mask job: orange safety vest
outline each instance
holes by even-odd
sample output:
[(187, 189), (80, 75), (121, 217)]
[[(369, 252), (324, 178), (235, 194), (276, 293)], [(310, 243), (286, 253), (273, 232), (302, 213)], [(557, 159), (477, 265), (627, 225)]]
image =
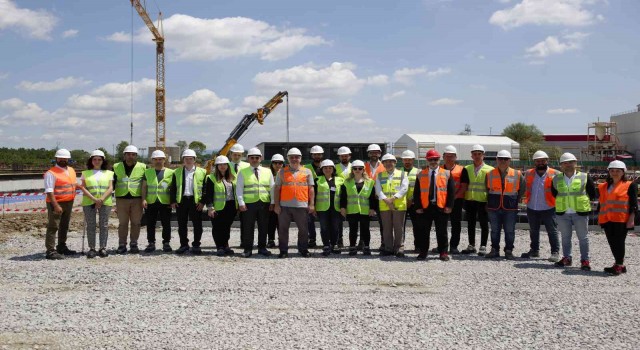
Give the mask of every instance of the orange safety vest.
[(599, 196), (600, 208), (598, 216), (598, 224), (603, 224), (609, 222), (613, 222), (626, 223), (629, 218), (629, 199), (628, 192), (629, 186), (633, 183), (630, 181), (626, 181), (620, 182), (609, 192), (608, 189), (608, 185), (606, 182), (598, 185), (600, 197)]
[(304, 171), (306, 168), (301, 166), (295, 174), (291, 171), (289, 166), (284, 166), (283, 171), (284, 175), (281, 184), (280, 201), (290, 201), (295, 200), (299, 202), (304, 202), (308, 203), (309, 195), (308, 174)]
[(385, 171), (385, 169), (381, 161), (379, 164), (376, 168), (372, 170), (372, 168), (370, 164), (371, 163), (367, 161), (365, 164), (365, 170), (368, 175), (370, 179), (375, 179), (377, 178), (377, 174)]
[[(68, 175), (61, 167), (53, 166), (48, 172), (52, 173), (56, 179), (53, 192), (54, 197), (57, 202), (66, 202), (73, 201), (75, 197), (77, 182), (75, 170), (71, 167), (67, 167)], [(51, 202), (48, 195), (46, 198), (46, 202)]]
[[(457, 194), (461, 186), (461, 178), (462, 170), (465, 168), (455, 163), (453, 168), (449, 170), (450, 174), (454, 181), (455, 189), (455, 190)], [(441, 168), (446, 170), (445, 166), (443, 165), (442, 164)], [(464, 196), (463, 196), (459, 198), (464, 198)]]
[[(551, 189), (553, 185), (553, 177), (559, 172), (552, 168), (548, 168), (547, 175), (545, 179), (544, 188), (544, 194), (547, 205), (551, 207), (555, 207), (555, 198), (552, 194)], [(524, 203), (527, 204), (531, 197), (531, 191), (535, 176), (537, 175), (535, 169), (528, 169), (525, 175), (526, 185)]]
[[(450, 176), (450, 172), (440, 167), (437, 172), (435, 177), (436, 187), (436, 205), (440, 208), (445, 208), (447, 196), (447, 184)], [(418, 173), (417, 180), (420, 184), (420, 195), (423, 208), (427, 209), (430, 203), (429, 196), (429, 191), (431, 187), (430, 180), (430, 169), (428, 168)]]
[(504, 181), (504, 189), (502, 185), (501, 176), (498, 168), (495, 168), (487, 174), (487, 186), (488, 190), (487, 203), (487, 210), (494, 210), (502, 209), (507, 210), (518, 210), (517, 196), (520, 189), (520, 184), (521, 172), (512, 168), (508, 168)]

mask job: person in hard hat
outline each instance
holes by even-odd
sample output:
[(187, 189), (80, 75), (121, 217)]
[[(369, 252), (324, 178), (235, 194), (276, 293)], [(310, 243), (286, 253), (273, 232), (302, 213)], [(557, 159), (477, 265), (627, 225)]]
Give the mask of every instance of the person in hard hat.
[(384, 172), (379, 172), (376, 177), (375, 188), (379, 202), (380, 217), (382, 221), (384, 248), (380, 253), (383, 256), (394, 255), (398, 258), (404, 258), (404, 234), (403, 230), (407, 203), (406, 194), (408, 190), (408, 179), (402, 171), (395, 168), (397, 161), (393, 155), (389, 154), (385, 154), (382, 158), (382, 162), (385, 168)]
[[(278, 225), (278, 216), (273, 209), (273, 206), (270, 206), (269, 222), (268, 233), (268, 239), (267, 248), (276, 248), (275, 239), (275, 235), (277, 231)], [(271, 159), (270, 169), (274, 178), (274, 180), (280, 171), (284, 166), (284, 157), (280, 154), (274, 154)], [(271, 193), (271, 198), (274, 198), (273, 193)]]
[(216, 247), (216, 255), (221, 257), (224, 256), (232, 256), (234, 252), (229, 245), (231, 226), (234, 220), (237, 210), (237, 201), (235, 191), (235, 179), (229, 166), (229, 159), (222, 155), (215, 158), (213, 172), (209, 174), (206, 180), (203, 193), (203, 198), (206, 205), (208, 215), (211, 219), (213, 239)]
[(258, 227), (258, 254), (265, 256), (270, 256), (271, 252), (267, 249), (267, 237), (269, 214), (269, 209), (271, 202), (271, 193), (274, 183), (273, 175), (269, 169), (261, 166), (262, 154), (258, 148), (251, 148), (247, 154), (250, 166), (239, 171), (236, 183), (236, 193), (239, 210), (241, 214), (242, 230), (241, 232), (242, 238), (243, 257), (247, 258), (252, 256), (255, 226), (256, 222)]
[(249, 163), (242, 161), (242, 156), (243, 158), (245, 152), (244, 147), (240, 144), (236, 143), (230, 148), (229, 155), (229, 166), (232, 173), (237, 180), (237, 175), (239, 171), (247, 167), (249, 167)]
[(340, 177), (344, 178), (348, 177), (351, 171), (351, 158), (352, 152), (347, 146), (343, 146), (338, 149), (337, 154), (339, 158), (339, 163), (335, 164), (336, 168), (336, 175)]
[(147, 221), (147, 238), (148, 244), (144, 251), (150, 253), (156, 251), (156, 224), (159, 218), (162, 226), (162, 248), (164, 252), (171, 252), (172, 248), (170, 244), (171, 238), (171, 218), (172, 210), (170, 204), (170, 188), (173, 178), (173, 170), (165, 167), (166, 154), (161, 150), (155, 150), (151, 156), (153, 168), (148, 168), (145, 172), (145, 176), (142, 183), (142, 196), (143, 200), (142, 204), (146, 211)]
[[(310, 154), (312, 162), (303, 166), (308, 169), (312, 172), (315, 182), (317, 178), (323, 174), (321, 167), (322, 162), (324, 157), (324, 151), (322, 147), (318, 145), (316, 145), (310, 148)], [(317, 245), (316, 238), (317, 236), (315, 224), (315, 216), (310, 214), (308, 217), (309, 246), (309, 248), (315, 248)]]
[(551, 194), (552, 181), (558, 171), (548, 166), (549, 158), (545, 151), (538, 150), (533, 155), (534, 168), (527, 170), (525, 176), (526, 188), (524, 202), (527, 206), (527, 217), (530, 230), (529, 232), (531, 241), (529, 252), (521, 254), (521, 258), (536, 258), (540, 256), (539, 252), (540, 246), (540, 227), (543, 223), (546, 229), (551, 249), (551, 256), (547, 259), (551, 262), (556, 262), (560, 260), (559, 253), (560, 246), (557, 228), (555, 205), (555, 197)]
[(327, 159), (322, 161), (321, 168), (323, 174), (317, 177), (314, 187), (315, 195), (316, 212), (320, 222), (320, 231), (323, 244), (323, 255), (328, 257), (331, 253), (340, 255), (341, 251), (338, 245), (340, 236), (342, 231), (342, 218), (340, 214), (340, 205), (339, 200), (341, 187), (344, 182), (344, 179), (336, 175), (336, 170), (333, 161)]
[(563, 153), (560, 158), (561, 173), (557, 174), (552, 181), (552, 194), (556, 199), (556, 215), (558, 226), (562, 239), (563, 258), (554, 264), (559, 267), (564, 267), (572, 265), (572, 234), (574, 227), (578, 238), (581, 257), (581, 269), (587, 271), (591, 270), (589, 258), (589, 250), (588, 227), (589, 215), (592, 211), (590, 202), (596, 199), (596, 189), (592, 179), (585, 173), (576, 170), (577, 159), (572, 153)]
[(515, 228), (518, 210), (518, 204), (523, 196), (526, 186), (524, 179), (520, 170), (516, 170), (510, 167), (511, 155), (507, 150), (500, 150), (497, 155), (497, 167), (488, 173), (486, 177), (487, 199), (487, 207), (491, 228), (491, 251), (484, 256), (487, 258), (495, 258), (500, 256), (499, 250), (500, 242), (500, 231), (504, 229), (505, 240), (504, 253), (505, 258), (510, 260), (515, 259), (513, 253), (515, 238)]
[(349, 255), (356, 255), (358, 250), (356, 246), (358, 235), (358, 227), (360, 231), (360, 241), (363, 246), (362, 251), (364, 255), (371, 255), (370, 242), (371, 237), (370, 232), (370, 218), (375, 215), (375, 211), (378, 207), (378, 200), (375, 195), (375, 181), (369, 178), (367, 174), (364, 170), (365, 163), (360, 160), (355, 160), (350, 167), (351, 171), (341, 187), (340, 194), (340, 211), (342, 216), (346, 218), (349, 224)]
[(298, 231), (298, 249), (301, 256), (306, 257), (310, 256), (308, 248), (308, 214), (315, 212), (315, 199), (314, 180), (312, 172), (301, 165), (302, 154), (298, 148), (291, 148), (287, 153), (288, 165), (283, 168), (277, 176), (275, 181), (274, 196), (274, 210), (279, 216), (278, 228), (280, 252), (278, 258), (288, 258), (289, 230), (291, 221), (295, 221)]
[[(67, 164), (72, 157), (69, 151), (65, 149), (58, 149), (55, 154), (55, 166), (51, 167), (44, 175), (44, 192), (46, 196), (46, 203), (48, 219), (47, 229), (45, 238), (46, 258), (54, 260), (60, 259), (64, 259), (64, 255), (75, 255), (76, 251), (70, 250), (66, 245), (68, 229), (76, 190), (77, 182), (75, 170)], [(57, 233), (57, 245), (55, 245), (56, 237)]]
[[(370, 160), (365, 163), (365, 171), (369, 177), (375, 181), (377, 178), (377, 174), (385, 171), (385, 167), (380, 160), (382, 153), (381, 147), (377, 144), (370, 144), (367, 148), (367, 154)], [(376, 213), (378, 220), (380, 231), (380, 236), (381, 244), (379, 248), (380, 252), (385, 250), (385, 243), (383, 237), (383, 221), (380, 215), (379, 208)], [(377, 196), (377, 190), (376, 193)]]
[(416, 229), (418, 225), (417, 220), (417, 216), (415, 211), (417, 207), (413, 201), (414, 189), (417, 175), (419, 171), (414, 165), (415, 159), (415, 153), (410, 150), (404, 150), (401, 155), (403, 166), (402, 170), (404, 174), (408, 179), (409, 182), (407, 194), (407, 214), (405, 218), (403, 229), (406, 236), (407, 232), (406, 227), (407, 218), (411, 220), (414, 239), (414, 247), (417, 251)]
[(627, 231), (634, 229), (635, 215), (638, 208), (637, 195), (637, 187), (631, 180), (626, 177), (625, 173), (627, 169), (625, 163), (616, 159), (608, 165), (608, 176), (606, 182), (598, 185), (599, 193), (599, 205), (598, 224), (603, 228), (612, 253), (615, 261), (614, 265), (604, 269), (605, 273), (612, 275), (619, 275), (628, 271), (624, 264), (625, 252), (625, 242), (627, 235)]
[(461, 254), (458, 248), (460, 242), (460, 238), (462, 217), (462, 209), (464, 205), (464, 191), (461, 185), (461, 178), (464, 167), (458, 164), (457, 163), (457, 149), (452, 144), (445, 147), (443, 154), (444, 164), (440, 167), (449, 171), (455, 187), (454, 202), (449, 218), (451, 225), (451, 235), (449, 245), (449, 253), (453, 255)]
[(202, 252), (200, 247), (202, 234), (203, 230), (201, 213), (204, 206), (204, 200), (202, 197), (202, 191), (206, 174), (206, 170), (195, 165), (196, 155), (194, 150), (188, 149), (182, 153), (183, 166), (175, 169), (170, 187), (170, 200), (172, 209), (176, 209), (178, 224), (178, 232), (180, 240), (180, 247), (176, 250), (176, 254), (183, 254), (189, 250), (188, 227), (188, 221), (191, 220), (194, 232), (191, 253), (199, 256)]
[(431, 227), (434, 222), (437, 241), (437, 250), (440, 260), (445, 261), (449, 261), (448, 248), (448, 234), (447, 230), (448, 220), (454, 204), (455, 194), (455, 184), (450, 171), (439, 166), (440, 158), (440, 154), (435, 149), (431, 149), (426, 152), (426, 157), (428, 164), (427, 168), (418, 173), (415, 183), (415, 189), (413, 195), (413, 201), (416, 207), (416, 214), (420, 217), (416, 220), (419, 225), (413, 230), (416, 235), (416, 244), (418, 252), (417, 260), (426, 260), (429, 249)]
[(137, 146), (129, 145), (124, 148), (124, 161), (114, 164), (114, 178), (113, 183), (116, 200), (116, 205), (119, 222), (118, 230), (119, 244), (116, 252), (124, 255), (127, 251), (127, 240), (130, 239), (130, 253), (139, 253), (138, 240), (140, 234), (141, 222), (143, 212), (141, 192), (142, 182), (147, 166), (143, 163), (137, 161), (138, 151)]
[[(113, 172), (108, 170), (108, 163), (102, 150), (94, 150), (88, 159), (86, 165), (87, 169), (81, 173), (80, 181), (81, 183), (80, 188), (83, 193), (82, 204), (86, 229), (89, 251), (86, 258), (94, 258), (98, 255), (101, 257), (107, 257), (108, 222), (112, 206), (113, 178)], [(96, 253), (96, 213), (98, 213), (99, 239), (99, 249)]]
[[(484, 256), (487, 251), (486, 247), (489, 233), (488, 218), (488, 214), (486, 209), (487, 197), (485, 182), (486, 174), (495, 169), (484, 162), (484, 157), (485, 151), (482, 145), (477, 144), (472, 146), (471, 153), (472, 163), (463, 168), (460, 179), (461, 194), (464, 194), (464, 207), (466, 214), (468, 233), (468, 247), (460, 252), (463, 254), (472, 254), (477, 251), (479, 256)], [(476, 222), (479, 223), (481, 230), (481, 237), (479, 250), (476, 250), (475, 244), (476, 232)]]

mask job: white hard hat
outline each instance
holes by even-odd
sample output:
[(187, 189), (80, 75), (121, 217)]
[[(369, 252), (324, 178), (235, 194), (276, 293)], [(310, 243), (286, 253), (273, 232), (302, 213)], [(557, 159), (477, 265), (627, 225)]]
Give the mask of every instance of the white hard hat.
[(512, 158), (510, 152), (506, 150), (500, 150), (497, 154), (497, 158), (507, 158), (511, 159)]
[(342, 155), (347, 155), (352, 153), (350, 149), (348, 147), (344, 146), (343, 146), (339, 148), (337, 153), (339, 156)]
[(615, 160), (611, 162), (610, 163), (607, 168), (608, 169), (621, 169), (624, 171), (626, 171), (627, 170), (626, 165), (625, 163), (619, 160)]
[(237, 143), (231, 147), (230, 152), (237, 153), (244, 153), (244, 148), (241, 144), (237, 144)]
[(284, 157), (280, 154), (274, 154), (271, 159), (271, 162), (280, 161), (280, 162), (284, 162)]
[(577, 161), (577, 159), (572, 153), (568, 153), (568, 152), (561, 155), (559, 161), (561, 163), (571, 161)]
[(397, 159), (392, 154), (388, 153), (384, 155), (383, 155), (381, 159), (383, 162), (387, 160), (390, 160), (397, 161)]
[(216, 158), (214, 164), (214, 165), (225, 164), (229, 164), (229, 160), (227, 156), (222, 155), (217, 157)]
[(254, 148), (249, 149), (247, 156), (262, 156), (260, 149), (254, 147)]
[(155, 150), (154, 152), (153, 150), (151, 157), (152, 159), (157, 158), (166, 158), (166, 157), (165, 153), (161, 150)]
[(414, 152), (410, 150), (406, 150), (402, 152), (401, 157), (403, 159), (415, 159), (416, 157)]
[(546, 152), (542, 151), (543, 150), (539, 150), (534, 153), (532, 158), (533, 160), (540, 159), (549, 159), (549, 157)]
[(381, 149), (379, 145), (377, 144), (370, 144), (367, 149), (367, 152), (374, 151), (380, 151), (381, 153)]
[(366, 164), (362, 161), (360, 160), (356, 160), (351, 163), (352, 167), (364, 167), (365, 165)]
[(294, 147), (294, 148), (289, 149), (287, 153), (287, 156), (291, 156), (293, 155), (298, 156), (302, 156), (302, 155), (301, 151), (297, 148)]
[(485, 152), (485, 150), (483, 146), (479, 144), (476, 144), (472, 146), (471, 151), (471, 152), (478, 151)]
[(444, 148), (443, 154), (448, 154), (446, 153), (452, 154), (456, 154), (457, 156), (457, 150), (453, 145), (449, 145)]
[(317, 144), (310, 149), (310, 153), (313, 154), (323, 154), (324, 152), (323, 148)]
[(105, 155), (103, 151), (99, 150), (95, 150), (91, 153), (90, 157), (99, 156), (103, 158), (105, 158)]
[(67, 158), (67, 159), (71, 158), (71, 156), (70, 152), (66, 149), (58, 149), (55, 154), (55, 158)]
[(321, 168), (326, 167), (335, 167), (334, 162), (332, 160), (326, 159), (327, 160), (323, 160), (320, 165)]
[(133, 153), (138, 154), (138, 150), (136, 146), (132, 145), (127, 145), (129, 146), (126, 146), (123, 152), (124, 153)]
[(182, 153), (182, 157), (196, 157), (196, 154), (194, 150), (190, 149), (187, 149)]

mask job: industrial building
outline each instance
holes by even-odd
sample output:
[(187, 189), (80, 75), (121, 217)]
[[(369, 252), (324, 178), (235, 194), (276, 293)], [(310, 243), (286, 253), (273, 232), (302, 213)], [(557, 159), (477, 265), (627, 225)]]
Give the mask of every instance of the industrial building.
[(640, 105), (638, 105), (636, 110), (628, 111), (611, 115), (610, 121), (617, 124), (617, 137), (622, 145), (626, 146), (626, 150), (632, 154), (636, 160), (640, 160)]
[(414, 152), (419, 159), (424, 159), (429, 149), (435, 149), (441, 153), (443, 152), (445, 147), (449, 145), (454, 145), (457, 149), (458, 160), (467, 161), (471, 161), (471, 149), (473, 145), (478, 144), (482, 145), (485, 149), (485, 159), (490, 160), (495, 159), (498, 151), (503, 150), (509, 151), (514, 159), (519, 159), (520, 155), (520, 145), (509, 137), (503, 136), (452, 135), (428, 134), (403, 134), (393, 145), (394, 156), (400, 157), (401, 153), (406, 150), (410, 150)]

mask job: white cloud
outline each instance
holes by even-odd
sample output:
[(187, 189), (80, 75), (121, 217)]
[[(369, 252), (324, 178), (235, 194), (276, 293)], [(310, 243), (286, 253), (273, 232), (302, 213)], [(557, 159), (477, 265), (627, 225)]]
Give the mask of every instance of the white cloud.
[(327, 108), (326, 111), (328, 113), (334, 115), (349, 117), (356, 117), (366, 115), (369, 113), (365, 110), (361, 109), (354, 106), (348, 102), (344, 102), (337, 105)]
[(463, 102), (462, 100), (447, 98), (439, 98), (441, 99), (432, 100), (429, 104), (433, 106), (444, 106), (457, 105)]
[(557, 109), (553, 109), (547, 110), (547, 113), (552, 114), (572, 114), (579, 113), (579, 110), (575, 108), (559, 108)]
[(377, 76), (372, 76), (367, 78), (367, 85), (378, 86), (382, 86), (387, 85), (389, 81), (389, 77), (386, 75), (375, 75)]
[(91, 83), (91, 81), (85, 80), (82, 78), (77, 78), (72, 76), (68, 76), (70, 77), (60, 78), (50, 82), (44, 81), (36, 82), (24, 81), (20, 82), (16, 87), (18, 89), (28, 91), (57, 91), (71, 88), (85, 86)]
[(435, 78), (442, 75), (448, 74), (452, 71), (451, 70), (450, 68), (438, 68), (438, 69), (434, 71), (430, 71), (426, 73), (427, 77), (431, 78)]
[[(170, 52), (170, 57), (176, 60), (199, 61), (210, 61), (235, 57), (258, 56), (262, 59), (272, 61), (284, 59), (293, 55), (307, 47), (330, 44), (320, 36), (311, 36), (305, 35), (306, 30), (301, 28), (284, 28), (280, 29), (266, 22), (244, 17), (231, 17), (215, 19), (198, 18), (181, 14), (176, 14), (163, 20), (164, 33), (167, 38), (167, 48)], [(140, 27), (134, 35), (134, 41), (152, 44), (152, 35), (147, 27)], [(107, 41), (130, 42), (130, 34), (122, 32), (116, 32), (107, 37)]]
[(65, 38), (71, 38), (76, 37), (79, 32), (78, 30), (74, 29), (71, 29), (67, 30), (62, 33), (62, 37)]
[(0, 101), (0, 112), (2, 116), (0, 118), (0, 125), (10, 126), (31, 125), (38, 125), (50, 123), (51, 115), (49, 112), (43, 109), (35, 103), (29, 103), (17, 98), (13, 98)]
[(0, 30), (9, 29), (22, 35), (36, 39), (45, 40), (51, 39), (51, 32), (59, 20), (54, 14), (42, 9), (36, 10), (32, 10), (24, 8), (19, 8), (14, 1), (8, 0), (0, 0)]
[(447, 74), (451, 73), (451, 68), (439, 68), (433, 71), (429, 71), (424, 67), (419, 67), (417, 68), (403, 68), (399, 69), (394, 72), (394, 80), (399, 83), (406, 85), (409, 85), (413, 83), (415, 77), (422, 76), (429, 78), (435, 78)]
[(225, 107), (230, 103), (229, 99), (222, 98), (218, 97), (216, 93), (207, 89), (200, 89), (195, 91), (186, 98), (169, 101), (169, 110), (176, 113), (194, 114), (211, 112)]
[(544, 58), (556, 54), (561, 54), (568, 51), (582, 49), (582, 43), (589, 34), (578, 32), (562, 36), (562, 41), (556, 36), (549, 36), (544, 40), (526, 49), (526, 51), (529, 57)]
[(75, 94), (69, 97), (64, 107), (73, 110), (81, 110), (85, 113), (90, 110), (92, 114), (102, 111), (126, 111), (130, 109), (132, 86), (134, 100), (140, 99), (143, 95), (155, 92), (155, 80), (144, 78), (139, 81), (124, 83), (107, 83), (93, 90), (89, 94), (81, 95)]
[(506, 30), (529, 24), (542, 25), (587, 26), (603, 19), (602, 15), (597, 15), (584, 7), (591, 5), (600, 0), (523, 0), (510, 8), (494, 12), (488, 21), (492, 24), (499, 26)]
[(384, 101), (388, 101), (402, 96), (406, 94), (405, 90), (401, 90), (392, 93), (388, 95), (384, 95), (383, 98)]

